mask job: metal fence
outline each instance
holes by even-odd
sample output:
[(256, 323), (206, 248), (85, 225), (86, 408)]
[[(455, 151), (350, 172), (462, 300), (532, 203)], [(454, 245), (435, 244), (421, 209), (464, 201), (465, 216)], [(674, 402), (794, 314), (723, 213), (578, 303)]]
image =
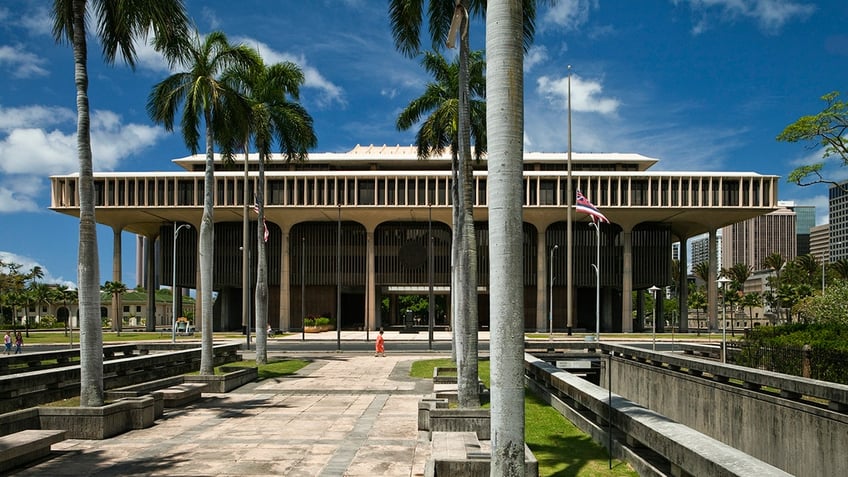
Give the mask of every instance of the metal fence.
[(824, 348), (805, 346), (801, 347), (793, 346), (777, 346), (767, 345), (757, 342), (728, 343), (728, 358), (735, 364), (765, 370), (837, 383), (848, 384), (848, 353)]

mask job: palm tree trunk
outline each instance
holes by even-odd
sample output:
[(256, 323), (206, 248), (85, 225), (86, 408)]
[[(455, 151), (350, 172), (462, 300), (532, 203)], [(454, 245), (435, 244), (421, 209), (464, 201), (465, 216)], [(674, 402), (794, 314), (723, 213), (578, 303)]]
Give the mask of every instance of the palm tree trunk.
[(491, 331), (491, 396), (492, 476), (508, 477), (524, 475), (524, 438), (523, 329), (524, 323), (522, 278), (522, 173), (523, 118), (522, 23), (522, 0), (490, 0), (487, 5), (486, 22), (487, 82), (487, 119), (489, 186), (490, 287)]
[[(474, 227), (472, 193), (473, 176), (471, 163), (468, 58), (469, 39), (467, 34), (461, 34), (460, 39), (458, 84), (459, 82), (458, 129), (458, 179), (461, 187), (457, 228), (459, 233), (459, 244), (457, 270), (460, 301), (458, 311), (462, 319), (461, 324), (462, 344), (457, 357), (458, 380), (457, 385), (459, 406), (465, 408), (475, 408), (480, 406), (478, 386), (478, 366), (477, 271), (477, 253)], [(459, 30), (464, 32), (468, 21), (466, 16)], [(467, 8), (467, 1), (463, 1), (463, 8)]]
[(80, 173), (80, 226), (78, 267), (80, 322), (80, 405), (84, 407), (94, 407), (103, 405), (102, 331), (100, 317), (99, 266), (96, 227), (90, 129), (89, 102), (88, 98), (87, 53), (85, 18), (86, 1), (82, 0), (75, 0), (73, 4), (73, 21), (74, 25), (73, 42), (78, 119), (77, 134), (77, 143)]
[(257, 365), (267, 364), (267, 334), (268, 312), (268, 276), (266, 262), (266, 243), (264, 237), (265, 224), (264, 219), (264, 188), (265, 182), (264, 167), (265, 157), (260, 153), (259, 162), (259, 175), (255, 195), (255, 200), (259, 210), (257, 224), (257, 280), (255, 294), (256, 326), (256, 361)]
[(213, 335), (213, 302), (212, 298), (213, 286), (214, 223), (213, 217), (214, 199), (214, 158), (211, 111), (207, 108), (204, 112), (206, 139), (206, 158), (204, 180), (204, 207), (200, 227), (199, 245), (200, 269), (201, 322), (202, 326), (201, 358), (200, 375), (214, 375)]

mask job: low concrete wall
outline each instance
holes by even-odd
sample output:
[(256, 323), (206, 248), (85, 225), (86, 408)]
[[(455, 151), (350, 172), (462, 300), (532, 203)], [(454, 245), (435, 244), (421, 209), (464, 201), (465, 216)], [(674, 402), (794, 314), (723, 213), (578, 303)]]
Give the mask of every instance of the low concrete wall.
[(40, 429), (40, 424), (38, 408), (33, 407), (0, 415), (0, 435), (6, 435), (29, 429)]
[(126, 401), (119, 401), (112, 404), (99, 407), (39, 407), (40, 429), (64, 430), (68, 431), (67, 437), (77, 439), (105, 439), (125, 432), (133, 428), (133, 420), (130, 414), (131, 404)]
[[(717, 477), (728, 476), (773, 477), (791, 475), (778, 468), (666, 417), (656, 412), (562, 370), (530, 355), (525, 355), (525, 373), (536, 389), (549, 395), (549, 403), (569, 406), (572, 412), (578, 412), (606, 425), (611, 421), (614, 434), (621, 433), (632, 448), (636, 443), (649, 449), (667, 461), (669, 467), (668, 474), (679, 476), (706, 476)], [(606, 446), (609, 435), (605, 429), (586, 429), (580, 428), (593, 434), (599, 443)], [(626, 444), (617, 441), (613, 447), (618, 451)], [(614, 452), (615, 457), (627, 458), (622, 452)], [(656, 475), (664, 475), (660, 469)]]
[[(735, 384), (736, 378), (745, 383), (769, 379), (785, 388), (818, 387), (814, 394), (837, 396), (831, 402), (835, 408), (841, 408), (843, 386), (766, 372), (692, 358), (669, 357), (659, 354), (645, 360), (632, 358), (626, 349), (626, 357), (612, 357), (612, 388), (616, 393), (694, 429), (794, 475), (805, 476), (843, 475), (848, 467), (848, 415), (801, 399), (792, 399)], [(601, 382), (606, 384), (609, 376), (604, 375)], [(690, 369), (698, 369), (697, 375), (691, 374)], [(692, 360), (687, 366), (686, 359)]]
[(437, 408), (429, 410), (429, 429), (431, 433), (436, 432), (474, 432), (479, 440), (490, 440), (491, 431), (490, 416), (490, 409), (483, 409)]
[(221, 367), (222, 375), (185, 375), (184, 380), (188, 383), (205, 383), (207, 386), (204, 392), (217, 393), (225, 393), (258, 379), (258, 368), (254, 367)]

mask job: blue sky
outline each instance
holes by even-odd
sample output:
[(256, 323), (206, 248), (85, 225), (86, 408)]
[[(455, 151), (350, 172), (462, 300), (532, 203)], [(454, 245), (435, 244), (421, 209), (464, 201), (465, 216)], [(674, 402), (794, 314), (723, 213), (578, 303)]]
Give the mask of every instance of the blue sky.
[[(566, 151), (566, 65), (572, 65), (573, 145), (579, 152), (633, 152), (662, 160), (655, 169), (751, 171), (785, 177), (794, 167), (820, 158), (820, 151), (797, 144), (776, 143), (775, 137), (796, 118), (822, 110), (821, 96), (836, 89), (848, 93), (848, 2), (800, 0), (558, 0), (556, 7), (540, 7), (535, 45), (525, 58), (525, 150), (547, 152)], [(314, 119), (319, 142), (315, 152), (345, 152), (358, 144), (412, 144), (415, 131), (398, 132), (394, 125), (398, 112), (422, 91), (428, 79), (416, 59), (408, 59), (394, 51), (385, 0), (239, 1), (187, 0), (187, 7), (201, 34), (221, 29), (232, 40), (257, 47), (267, 63), (288, 60), (301, 65), (307, 78), (300, 98)], [(71, 47), (52, 41), (49, 1), (5, 0), (0, 7), (0, 157), (0, 260), (44, 267), (47, 282), (76, 282), (78, 220), (50, 211), (49, 175), (78, 171), (75, 143), (75, 96)], [(96, 171), (177, 170), (170, 160), (189, 154), (178, 132), (170, 134), (150, 121), (144, 107), (151, 88), (170, 73), (152, 49), (140, 44), (141, 58), (135, 72), (123, 65), (104, 66), (96, 40), (89, 38), (89, 65), (94, 165)], [(782, 182), (778, 198), (817, 207), (817, 223), (827, 222), (825, 187), (802, 188)], [(112, 230), (100, 227), (101, 282), (111, 278)], [(124, 282), (135, 287), (134, 239), (124, 235)], [(476, 19), (471, 30), (472, 49), (484, 48), (483, 21)], [(846, 171), (833, 168), (834, 177), (848, 178)]]

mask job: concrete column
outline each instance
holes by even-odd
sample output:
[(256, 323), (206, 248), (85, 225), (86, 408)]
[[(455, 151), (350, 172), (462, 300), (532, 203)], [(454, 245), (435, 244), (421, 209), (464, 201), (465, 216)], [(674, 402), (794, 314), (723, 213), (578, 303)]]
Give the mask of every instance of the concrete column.
[(632, 296), (633, 287), (632, 276), (632, 233), (630, 229), (622, 231), (623, 258), (622, 277), (622, 317), (621, 315), (622, 324), (621, 328), (622, 332), (633, 332), (633, 322), (632, 313), (633, 309)]
[(678, 274), (679, 279), (678, 288), (679, 313), (678, 316), (680, 331), (684, 333), (688, 332), (689, 328), (688, 323), (688, 315), (689, 311), (688, 306), (688, 277), (687, 273), (688, 265), (687, 240), (686, 238), (681, 237), (680, 242), (680, 248)]
[[(122, 227), (117, 226), (113, 228), (112, 282), (118, 282), (122, 283)], [(119, 294), (112, 297), (114, 301), (113, 306), (114, 311), (113, 322), (113, 330), (121, 331), (122, 327), (122, 296)]]
[(279, 315), (279, 329), (288, 331), (291, 327), (291, 291), (290, 272), (291, 262), (289, 240), (290, 242), (290, 226), (285, 228), (281, 227), (281, 252), (280, 256), (281, 264), (280, 270), (281, 270), (280, 282)]
[(146, 267), (147, 271), (146, 275), (147, 307), (147, 330), (151, 331), (155, 330), (156, 323), (156, 304), (155, 300), (156, 266), (155, 267), (156, 259), (156, 248), (155, 244), (156, 240), (156, 236), (146, 237), (147, 245), (145, 248), (146, 254)]
[(549, 263), (550, 249), (547, 245), (546, 240), (546, 235), (544, 230), (540, 230), (537, 236), (537, 275), (536, 280), (537, 284), (536, 303), (536, 328), (538, 332), (544, 332), (548, 331), (549, 325), (548, 325), (550, 313), (550, 298), (548, 293), (551, 288), (550, 277), (550, 268), (552, 264)]
[(709, 327), (716, 330), (718, 317), (717, 284), (717, 230), (714, 229), (709, 232), (708, 246), (709, 250), (709, 270), (707, 283), (708, 297), (708, 307)]
[(365, 322), (364, 326), (366, 330), (376, 330), (376, 315), (375, 311), (376, 305), (376, 277), (375, 254), (374, 233), (374, 229), (366, 229), (366, 263)]
[(195, 282), (196, 286), (195, 301), (195, 309), (194, 324), (196, 331), (201, 332), (203, 327), (202, 310), (203, 302), (202, 295), (200, 292), (202, 284), (201, 281), (200, 264), (201, 262), (199, 242), (199, 227), (198, 229), (198, 241), (196, 262), (198, 265), (196, 268), (196, 277)]

